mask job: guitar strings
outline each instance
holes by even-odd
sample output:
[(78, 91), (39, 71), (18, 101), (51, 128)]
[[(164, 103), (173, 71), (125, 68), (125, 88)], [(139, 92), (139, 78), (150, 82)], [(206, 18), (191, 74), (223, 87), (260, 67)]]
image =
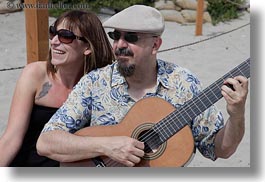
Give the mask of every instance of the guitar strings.
[[(181, 117), (181, 111), (187, 112), (186, 111), (187, 107), (189, 107), (189, 111), (190, 109), (193, 113), (193, 111), (189, 104), (185, 104), (182, 108), (178, 109), (176, 114), (174, 115), (180, 115)], [(171, 122), (170, 120), (166, 120), (165, 122), (160, 125), (159, 125), (158, 129), (160, 129), (164, 130), (163, 127), (164, 129), (167, 125), (176, 124), (175, 122)], [(215, 103), (210, 100), (212, 100), (215, 98), (207, 97), (206, 95), (210, 92), (212, 92), (212, 90), (207, 90), (206, 92), (202, 91), (201, 93), (205, 95), (206, 97), (209, 101), (208, 105), (212, 105)], [(196, 107), (198, 105), (198, 101), (200, 103), (204, 103), (200, 100), (199, 96), (195, 98), (190, 100), (190, 102), (193, 102)], [(220, 79), (217, 81), (214, 83), (218, 86), (218, 90), (220, 90), (220, 87), (223, 85), (217, 85), (217, 82), (223, 81), (222, 82), (222, 84), (225, 79), (224, 77), (221, 79)], [(146, 138), (148, 141), (150, 137), (153, 137), (149, 135), (144, 136), (143, 134), (142, 139)], [(244, 68), (241, 69), (244, 71), (244, 72), (250, 68), (246, 67)], [(213, 96), (219, 100), (219, 99), (214, 93)], [(188, 121), (192, 120), (194, 118), (192, 118), (188, 115), (190, 117)], [(242, 73), (240, 69), (237, 73)], [(199, 114), (197, 114), (194, 113), (195, 117)], [(208, 106), (205, 110), (208, 108), (209, 108)], [(206, 89), (209, 88), (208, 86)], [(167, 115), (169, 116), (172, 114)], [(174, 125), (177, 127), (179, 126)], [(232, 75), (233, 77), (235, 76), (233, 75)], [(196, 99), (197, 98), (197, 102)], [(195, 103), (194, 101), (195, 99)], [(201, 112), (203, 112), (202, 110)], [(173, 113), (175, 113), (174, 111)], [(186, 118), (185, 120), (187, 120)], [(180, 129), (179, 127), (178, 129)]]
[[(207, 98), (210, 105), (212, 105), (213, 104), (211, 100), (215, 99), (207, 97), (207, 95), (211, 92), (213, 92), (212, 89), (208, 90), (212, 85), (216, 89), (220, 90), (222, 85), (219, 82), (223, 83), (226, 78), (230, 75), (230, 76), (234, 77), (235, 75), (231, 75), (231, 72), (229, 72), (205, 89), (206, 91), (207, 92), (202, 91), (200, 95), (204, 94), (206, 98)], [(242, 63), (240, 65), (233, 69), (236, 75), (237, 75), (242, 74), (246, 76), (250, 76), (245, 74), (249, 70), (250, 64), (250, 57), (249, 59)], [(153, 137), (158, 133), (151, 132), (151, 134), (147, 134), (145, 133), (140, 137), (139, 138), (140, 141), (146, 141), (144, 142), (152, 141), (152, 144), (158, 142), (156, 143), (160, 143), (162, 141), (159, 139), (152, 140), (154, 139)], [(183, 107), (179, 108), (168, 115), (165, 117), (171, 117), (172, 113), (174, 114), (176, 112), (175, 116), (176, 115), (182, 116), (181, 113), (183, 110), (185, 113), (188, 106), (190, 111), (191, 109), (192, 113), (193, 111), (189, 104), (184, 104)], [(172, 122), (173, 121), (169, 119), (167, 120), (161, 124), (156, 123), (158, 124), (157, 130), (158, 129), (162, 129), (163, 131), (165, 127), (169, 125), (174, 125), (179, 129), (176, 131), (178, 131), (183, 128), (179, 128), (176, 124), (178, 123)], [(120, 163), (109, 158), (105, 163), (107, 166), (116, 164), (120, 164)], [(197, 108), (198, 102), (203, 103), (198, 96), (197, 98), (192, 99), (186, 102), (193, 102)], [(187, 123), (194, 119), (187, 115), (190, 117), (189, 120), (185, 119)], [(214, 98), (219, 100), (221, 98), (219, 98), (213, 93)], [(155, 145), (150, 146), (150, 148), (154, 148), (158, 144), (153, 144)], [(239, 68), (240, 66), (243, 67), (241, 70)], [(248, 62), (248, 65), (244, 64)], [(178, 117), (177, 120), (179, 120)], [(163, 120), (166, 118), (162, 119)], [(242, 72), (243, 69), (243, 73)]]
[[(162, 129), (165, 128), (166, 125), (175, 124), (177, 124), (173, 122), (173, 123), (171, 122), (169, 123), (170, 120), (166, 120), (168, 121), (163, 124), (165, 125), (160, 125), (160, 129), (164, 130)], [(180, 111), (184, 111), (185, 113), (186, 107), (189, 107), (191, 111), (193, 111), (190, 107), (190, 106), (188, 103), (185, 108), (184, 106), (183, 109), (177, 111), (179, 112), (175, 115), (179, 115), (180, 113)], [(212, 98), (208, 99), (209, 97), (205, 97), (211, 102), (210, 103), (210, 105), (214, 104), (210, 101), (211, 99), (212, 101)], [(248, 68), (243, 68), (244, 71), (248, 70)], [(205, 95), (208, 93), (206, 92), (201, 92)], [(219, 98), (214, 94), (213, 96), (217, 98)], [(198, 101), (201, 103), (203, 102), (199, 99)], [(217, 89), (220, 90), (220, 86), (218, 85), (219, 88)], [(221, 80), (223, 83), (224, 78)], [(198, 103), (197, 105), (195, 101), (195, 106), (198, 105)], [(212, 93), (212, 90), (207, 91), (209, 92), (211, 91)], [(191, 101), (194, 102), (193, 98)], [(193, 119), (191, 118), (190, 118), (189, 121)], [(240, 69), (239, 71), (241, 73), (242, 73)], [(149, 136), (144, 136), (147, 137), (151, 137)], [(208, 108), (207, 106), (206, 110)]]
[[(166, 122), (161, 124), (162, 125), (158, 125), (161, 127), (157, 129), (161, 129), (164, 130), (163, 127), (164, 129), (166, 125), (170, 125), (174, 124), (174, 125), (179, 128), (177, 129), (181, 129), (178, 127), (180, 126), (176, 126), (176, 123), (175, 122), (171, 122), (172, 118), (171, 120), (166, 120)], [(180, 110), (178, 110), (176, 115), (178, 115), (183, 116), (181, 115), (179, 114), (183, 112), (183, 111), (186, 112), (186, 108), (187, 109), (193, 112), (193, 111), (190, 105), (188, 104)], [(190, 101), (196, 104), (195, 105), (195, 106), (198, 105), (198, 102), (201, 103), (203, 102), (199, 99), (197, 99), (197, 102), (195, 99), (195, 103), (194, 101), (194, 99), (193, 99)], [(206, 97), (209, 101), (210, 102), (207, 104), (209, 105), (213, 105), (214, 102), (212, 102), (210, 100), (211, 100), (215, 99), (211, 97), (207, 97)], [(189, 119), (184, 119), (188, 121), (189, 121), (193, 119), (194, 117), (190, 117)], [(206, 92), (201, 92), (205, 95), (208, 93)], [(213, 95), (216, 99), (217, 98), (215, 94)], [(195, 117), (198, 115), (200, 114), (194, 114)], [(220, 85), (219, 88), (218, 90), (220, 90)], [(210, 107), (207, 107), (205, 110), (208, 108)], [(209, 91), (213, 92), (210, 90), (209, 90)], [(211, 99), (209, 100), (209, 98)], [(201, 112), (203, 112), (202, 110)], [(187, 116), (189, 116), (188, 114)]]

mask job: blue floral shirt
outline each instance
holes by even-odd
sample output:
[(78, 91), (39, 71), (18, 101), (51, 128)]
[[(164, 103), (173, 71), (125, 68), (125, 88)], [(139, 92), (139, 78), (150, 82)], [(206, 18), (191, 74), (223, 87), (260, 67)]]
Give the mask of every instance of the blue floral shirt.
[[(46, 132), (52, 130), (64, 130), (73, 133), (86, 126), (103, 125), (111, 125), (118, 124), (124, 117), (129, 110), (136, 102), (132, 99), (128, 93), (128, 86), (124, 77), (120, 75), (117, 69), (117, 62), (114, 63), (103, 68), (92, 71), (83, 77), (75, 87), (64, 104), (53, 116), (45, 126), (42, 132)], [(177, 65), (160, 60), (157, 60), (157, 84), (155, 89), (143, 97), (158, 97), (167, 101), (177, 108), (182, 106), (186, 102), (200, 93), (201, 89), (200, 83), (196, 76), (186, 69), (182, 68)], [(211, 107), (195, 118), (192, 122), (191, 128), (196, 146), (205, 157), (215, 160), (216, 158), (214, 151), (214, 143), (215, 135), (224, 125), (222, 114), (215, 106), (211, 106)]]

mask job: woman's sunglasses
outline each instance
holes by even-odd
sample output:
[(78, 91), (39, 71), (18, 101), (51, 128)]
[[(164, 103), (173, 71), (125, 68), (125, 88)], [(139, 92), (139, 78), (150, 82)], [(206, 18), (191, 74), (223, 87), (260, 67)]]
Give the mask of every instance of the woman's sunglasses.
[[(135, 43), (141, 38), (143, 38), (139, 35), (136, 34), (138, 33), (132, 32), (128, 32), (124, 33), (124, 40), (125, 40), (130, 43)], [(113, 31), (115, 32), (108, 32), (109, 37), (114, 40), (116, 41), (120, 39), (121, 35), (122, 35), (121, 32), (117, 31)], [(152, 35), (154, 36), (143, 36), (147, 38), (150, 37), (158, 37), (156, 36)]]
[(73, 32), (70, 31), (65, 29), (60, 29), (58, 32), (54, 26), (50, 26), (49, 29), (49, 39), (52, 40), (57, 34), (58, 36), (58, 38), (61, 43), (69, 44), (73, 42), (74, 39), (76, 39), (86, 42), (88, 41), (83, 37), (76, 36)]

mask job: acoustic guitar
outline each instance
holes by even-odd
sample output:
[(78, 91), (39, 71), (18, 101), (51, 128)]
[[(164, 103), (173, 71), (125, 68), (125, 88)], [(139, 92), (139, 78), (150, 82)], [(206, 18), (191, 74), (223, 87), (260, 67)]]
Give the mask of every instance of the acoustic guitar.
[[(209, 86), (205, 89), (197, 96), (187, 102), (181, 107), (177, 109), (169, 103), (161, 98), (153, 97), (142, 99), (136, 103), (129, 111), (121, 122), (117, 125), (105, 126), (95, 126), (83, 128), (75, 133), (76, 135), (83, 136), (92, 136), (96, 137), (105, 136), (129, 136), (145, 143), (145, 154), (140, 163), (135, 166), (138, 167), (180, 167), (185, 165), (190, 159), (194, 151), (194, 141), (190, 126), (192, 120), (212, 105), (222, 98), (221, 88), (225, 80), (230, 77), (234, 77), (240, 75), (250, 78), (250, 58), (249, 58)], [(122, 167), (124, 165), (104, 156), (70, 163), (61, 163), (61, 166), (73, 166), (108, 167)]]

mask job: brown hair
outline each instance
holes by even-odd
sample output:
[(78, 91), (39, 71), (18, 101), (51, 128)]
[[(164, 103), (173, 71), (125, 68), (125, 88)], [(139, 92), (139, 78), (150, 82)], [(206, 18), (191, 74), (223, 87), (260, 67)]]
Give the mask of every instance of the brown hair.
[[(55, 29), (61, 22), (65, 21), (66, 25), (69, 29), (71, 31), (78, 28), (81, 34), (88, 42), (91, 52), (92, 53), (85, 57), (84, 72), (87, 73), (96, 68), (100, 68), (112, 63), (114, 56), (111, 45), (108, 39), (101, 22), (97, 16), (94, 13), (80, 10), (74, 10), (63, 13), (54, 23)], [(51, 60), (51, 49), (49, 52), (49, 57), (47, 67), (47, 72), (52, 74), (53, 76), (57, 69), (52, 65)]]

